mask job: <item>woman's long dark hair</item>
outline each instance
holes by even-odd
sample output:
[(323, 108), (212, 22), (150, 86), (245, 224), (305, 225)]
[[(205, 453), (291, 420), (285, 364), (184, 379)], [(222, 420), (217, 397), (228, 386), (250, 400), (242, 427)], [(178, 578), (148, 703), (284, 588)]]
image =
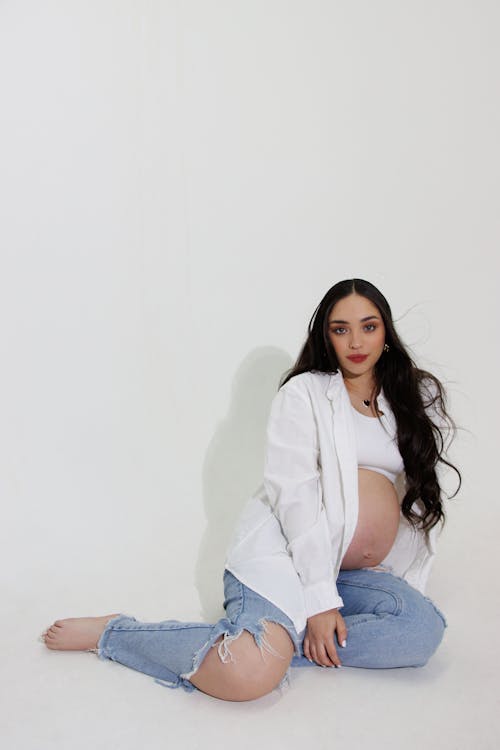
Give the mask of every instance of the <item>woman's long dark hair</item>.
[[(385, 326), (385, 340), (390, 350), (382, 354), (374, 367), (375, 387), (371, 398), (376, 398), (382, 388), (396, 418), (398, 447), (403, 459), (406, 478), (406, 493), (402, 502), (402, 513), (414, 527), (419, 527), (426, 533), (439, 522), (445, 523), (445, 515), (436, 470), (438, 463), (445, 464), (457, 473), (459, 481), (458, 488), (451, 497), (456, 495), (461, 485), (461, 475), (458, 469), (444, 457), (446, 450), (455, 434), (456, 426), (446, 410), (446, 395), (442, 384), (434, 375), (417, 367), (409, 355), (395, 330), (390, 307), (386, 299), (374, 285), (367, 281), (355, 278), (339, 282), (329, 289), (313, 314), (308, 329), (308, 336), (295, 364), (283, 377), (279, 387), (298, 374), (309, 371), (334, 372), (339, 370), (339, 364), (328, 334), (328, 320), (331, 309), (340, 300), (354, 293), (367, 298), (378, 308)], [(421, 515), (412, 511), (412, 506), (417, 499), (423, 507)], [(437, 419), (432, 422), (426, 410), (430, 406)], [(449, 430), (450, 439), (445, 441), (444, 431)]]

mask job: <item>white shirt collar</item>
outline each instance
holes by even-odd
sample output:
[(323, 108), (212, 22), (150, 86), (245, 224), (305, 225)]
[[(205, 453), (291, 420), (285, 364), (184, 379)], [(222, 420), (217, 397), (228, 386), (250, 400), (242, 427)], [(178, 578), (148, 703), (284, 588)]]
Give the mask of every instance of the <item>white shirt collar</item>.
[[(339, 398), (349, 396), (345, 386), (344, 379), (340, 368), (338, 371), (331, 373), (329, 383), (326, 392), (326, 397), (335, 403)], [(379, 408), (382, 412), (385, 410), (390, 410), (390, 406), (385, 396), (383, 389), (382, 388), (379, 395), (377, 398)]]

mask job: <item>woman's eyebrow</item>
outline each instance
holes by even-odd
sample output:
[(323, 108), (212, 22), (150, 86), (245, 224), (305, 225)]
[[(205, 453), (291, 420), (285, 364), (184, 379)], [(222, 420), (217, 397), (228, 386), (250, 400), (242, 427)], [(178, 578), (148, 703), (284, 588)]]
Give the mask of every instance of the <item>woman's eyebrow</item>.
[[(347, 324), (350, 322), (348, 321), (335, 319), (337, 320), (333, 320), (329, 321), (329, 324)], [(361, 319), (360, 322), (365, 322), (369, 320), (376, 319), (377, 321), (380, 317), (373, 315), (372, 316), (368, 316)]]

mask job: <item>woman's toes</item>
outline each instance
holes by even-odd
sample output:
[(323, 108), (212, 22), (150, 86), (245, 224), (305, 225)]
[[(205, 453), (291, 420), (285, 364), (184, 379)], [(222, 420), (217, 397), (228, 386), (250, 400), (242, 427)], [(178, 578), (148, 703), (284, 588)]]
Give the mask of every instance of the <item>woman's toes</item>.
[(113, 614), (101, 617), (79, 618), (68, 618), (64, 620), (58, 620), (48, 629), (45, 642), (48, 647), (63, 650), (95, 650), (99, 639), (108, 621), (117, 615)]
[(64, 627), (60, 621), (56, 621), (42, 634), (41, 639), (45, 644), (49, 648), (55, 649), (61, 647), (62, 643), (61, 638), (64, 634)]

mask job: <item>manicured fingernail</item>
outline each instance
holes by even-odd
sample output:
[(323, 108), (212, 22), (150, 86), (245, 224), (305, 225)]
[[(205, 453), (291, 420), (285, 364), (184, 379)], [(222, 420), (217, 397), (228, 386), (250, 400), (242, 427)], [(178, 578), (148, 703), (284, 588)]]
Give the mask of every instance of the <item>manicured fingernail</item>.
[(347, 644), (346, 640), (343, 640), (341, 644), (342, 647), (345, 648)]
[(337, 669), (341, 668), (341, 667), (340, 663), (339, 665), (335, 665)]

